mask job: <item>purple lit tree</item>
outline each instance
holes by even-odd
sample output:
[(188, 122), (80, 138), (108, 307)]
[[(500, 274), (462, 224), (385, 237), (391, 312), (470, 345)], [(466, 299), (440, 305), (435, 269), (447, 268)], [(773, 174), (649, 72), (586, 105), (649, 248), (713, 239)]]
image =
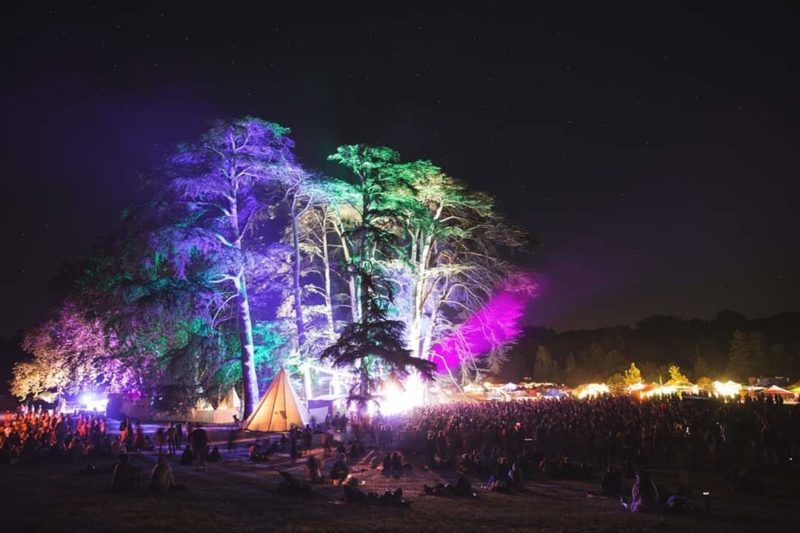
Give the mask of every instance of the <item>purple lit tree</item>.
[(33, 356), (32, 360), (19, 363), (15, 366), (11, 392), (22, 400), (30, 396), (50, 400), (63, 399), (65, 395), (75, 395), (84, 391), (116, 392), (127, 387), (131, 380), (131, 374), (115, 359), (109, 355), (116, 347), (116, 339), (112, 336), (107, 336), (102, 323), (99, 319), (89, 318), (84, 310), (75, 301), (67, 301), (59, 310), (56, 316), (28, 332), (23, 339), (23, 348)]
[(210, 283), (227, 285), (233, 289), (228, 301), (234, 301), (241, 352), (240, 356), (244, 393), (244, 417), (250, 414), (259, 398), (255, 364), (250, 303), (248, 292), (248, 271), (258, 266), (248, 239), (253, 236), (253, 226), (269, 204), (267, 200), (270, 190), (288, 176), (300, 172), (292, 151), (293, 143), (288, 136), (289, 130), (279, 125), (250, 117), (219, 123), (196, 143), (184, 146), (173, 159), (171, 187), (191, 215), (191, 224), (177, 229), (182, 235), (177, 242), (174, 258), (180, 276), (197, 257), (208, 262), (208, 279)]

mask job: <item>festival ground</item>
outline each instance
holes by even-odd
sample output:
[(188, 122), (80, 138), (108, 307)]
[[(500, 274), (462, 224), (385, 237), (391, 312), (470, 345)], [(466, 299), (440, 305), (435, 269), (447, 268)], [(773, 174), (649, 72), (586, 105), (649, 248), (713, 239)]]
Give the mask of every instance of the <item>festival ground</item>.
[[(379, 467), (380, 454), (373, 449), (353, 464), (353, 475), (363, 482), (361, 489), (379, 492), (403, 487), (404, 497), (413, 501), (410, 508), (392, 508), (343, 503), (342, 489), (329, 485), (315, 485), (313, 497), (284, 497), (275, 492), (281, 480), (278, 471), (289, 471), (296, 479), (305, 479), (304, 458), (292, 465), (287, 456), (276, 455), (267, 463), (250, 463), (244, 445), (231, 452), (224, 452), (221, 463), (208, 464), (205, 473), (173, 461), (176, 480), (186, 485), (188, 490), (157, 496), (145, 490), (125, 495), (110, 493), (110, 474), (81, 476), (79, 466), (64, 464), (21, 464), (0, 469), (0, 514), (4, 531), (280, 531), (370, 531), (377, 530), (444, 531), (791, 531), (800, 523), (795, 484), (797, 472), (782, 472), (770, 477), (762, 496), (733, 495), (716, 473), (693, 478), (691, 485), (707, 487), (711, 493), (710, 515), (674, 516), (626, 513), (617, 500), (587, 498), (587, 491), (596, 489), (599, 482), (556, 481), (542, 477), (526, 481), (524, 490), (515, 494), (485, 493), (478, 488), (484, 480), (471, 479), (478, 493), (476, 498), (456, 499), (423, 494), (423, 485), (455, 481), (456, 472), (432, 472), (424, 469), (421, 457), (410, 457), (412, 466), (398, 478), (385, 477)], [(133, 453), (133, 462), (141, 468), (145, 479), (157, 456), (152, 453)], [(675, 486), (679, 481), (672, 472), (654, 470), (653, 477), (657, 482)], [(333, 457), (326, 457), (323, 472), (329, 470)], [(98, 467), (111, 465), (111, 459), (95, 462)]]

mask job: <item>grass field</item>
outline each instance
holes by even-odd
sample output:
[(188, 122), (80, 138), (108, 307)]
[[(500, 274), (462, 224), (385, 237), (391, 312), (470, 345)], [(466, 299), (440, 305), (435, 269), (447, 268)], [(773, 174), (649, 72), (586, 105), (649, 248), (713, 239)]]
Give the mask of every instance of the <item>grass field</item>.
[[(361, 489), (379, 491), (403, 487), (405, 498), (414, 500), (410, 508), (386, 508), (343, 503), (341, 488), (324, 485), (315, 487), (316, 495), (308, 498), (280, 496), (275, 492), (280, 480), (277, 470), (287, 470), (300, 480), (304, 475), (304, 467), (279, 457), (266, 464), (251, 464), (242, 450), (226, 455), (221, 463), (208, 465), (204, 473), (173, 463), (176, 480), (186, 485), (188, 490), (157, 496), (143, 490), (133, 494), (120, 495), (109, 492), (110, 475), (79, 475), (75, 465), (25, 464), (0, 466), (0, 531), (85, 531), (240, 531), (569, 531), (800, 531), (800, 497), (795, 472), (778, 472), (767, 485), (764, 495), (749, 498), (732, 494), (713, 473), (691, 480), (693, 486), (711, 490), (712, 513), (678, 517), (624, 512), (618, 501), (586, 498), (587, 491), (597, 488), (597, 480), (588, 483), (530, 479), (523, 491), (514, 495), (479, 492), (477, 499), (455, 499), (424, 495), (422, 485), (455, 480), (456, 475), (429, 472), (413, 459), (413, 468), (398, 479), (384, 477), (376, 467), (378, 454), (370, 453), (354, 465), (354, 476), (365, 482)], [(146, 475), (154, 463), (154, 454), (136, 454), (132, 460)], [(671, 472), (655, 471), (653, 479), (673, 488), (677, 483)], [(109, 465), (108, 461), (97, 463), (98, 467)], [(333, 459), (326, 459), (325, 472)], [(476, 488), (483, 481), (472, 480)]]

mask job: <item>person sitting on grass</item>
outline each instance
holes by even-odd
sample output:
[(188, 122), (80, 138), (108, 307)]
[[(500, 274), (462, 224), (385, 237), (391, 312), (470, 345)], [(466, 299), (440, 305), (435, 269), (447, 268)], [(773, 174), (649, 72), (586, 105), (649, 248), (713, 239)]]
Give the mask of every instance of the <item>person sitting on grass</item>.
[(339, 485), (343, 483), (347, 478), (349, 474), (349, 468), (346, 463), (344, 454), (340, 454), (337, 460), (332, 467), (330, 472), (329, 477), (332, 481), (334, 485)]
[(219, 462), (221, 459), (221, 453), (219, 449), (219, 447), (215, 446), (209, 455), (209, 462)]
[(169, 463), (166, 455), (159, 455), (158, 460), (151, 473), (149, 488), (152, 492), (161, 493), (166, 493), (182, 487), (175, 483), (173, 472)]
[(643, 470), (636, 474), (636, 478), (631, 493), (631, 502), (628, 508), (633, 512), (648, 512), (656, 510), (659, 505), (659, 497), (657, 488), (651, 480), (648, 473)]
[(112, 478), (112, 490), (116, 492), (126, 492), (134, 490), (138, 488), (140, 484), (140, 477), (139, 470), (130, 463), (129, 457), (125, 452), (119, 455), (118, 460), (114, 467)]
[(494, 472), (490, 477), (485, 488), (486, 490), (491, 491), (503, 492), (509, 489), (510, 482), (509, 474), (511, 469), (507, 459), (508, 458), (502, 457), (497, 460)]
[(263, 462), (269, 460), (266, 454), (263, 454), (259, 452), (258, 446), (256, 442), (253, 442), (249, 447), (249, 457), (250, 461), (255, 462)]
[(180, 464), (185, 466), (189, 466), (192, 464), (194, 457), (191, 447), (188, 443), (185, 447), (180, 459)]
[(146, 435), (145, 435), (143, 440), (143, 444), (141, 449), (144, 451), (153, 451), (155, 450), (155, 446), (150, 436)]
[(518, 466), (516, 462), (512, 462), (508, 475), (509, 479), (509, 488), (516, 490), (521, 490), (523, 487), (523, 475), (521, 470)]
[(313, 454), (308, 454), (308, 457), (306, 461), (306, 478), (309, 483), (318, 483), (321, 479), (321, 475), (319, 462)]
[(395, 476), (399, 476), (401, 472), (403, 465), (401, 455), (397, 452), (393, 452), (391, 458), (391, 468), (392, 472)]
[(351, 442), (351, 446), (348, 455), (351, 457), (357, 457), (361, 456), (364, 452), (364, 447), (362, 441), (358, 437), (354, 437)]

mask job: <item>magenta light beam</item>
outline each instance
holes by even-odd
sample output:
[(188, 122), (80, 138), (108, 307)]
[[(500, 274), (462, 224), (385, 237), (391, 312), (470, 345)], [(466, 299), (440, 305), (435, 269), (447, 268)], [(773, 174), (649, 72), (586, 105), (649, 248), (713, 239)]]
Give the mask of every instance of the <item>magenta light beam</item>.
[(434, 346), (431, 351), (431, 360), (435, 362), (440, 373), (446, 373), (448, 368), (452, 369), (458, 366), (463, 358), (458, 355), (482, 355), (515, 339), (522, 333), (521, 323), (528, 302), (536, 295), (538, 284), (530, 274), (519, 274), (508, 278), (498, 292), (490, 298), (486, 305), (474, 314), (453, 334)]

